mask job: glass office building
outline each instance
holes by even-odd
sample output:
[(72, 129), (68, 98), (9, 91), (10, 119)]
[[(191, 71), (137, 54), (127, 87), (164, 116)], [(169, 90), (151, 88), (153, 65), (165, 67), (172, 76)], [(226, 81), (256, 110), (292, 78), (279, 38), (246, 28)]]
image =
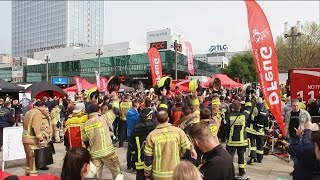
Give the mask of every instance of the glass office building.
[[(100, 58), (101, 68), (101, 76), (105, 76), (109, 77), (113, 75), (117, 75), (124, 76), (125, 84), (133, 87), (137, 87), (140, 80), (146, 88), (152, 84), (149, 61), (146, 53), (142, 54), (138, 54), (121, 56)], [(93, 59), (86, 59), (63, 62), (49, 63), (49, 78), (53, 76), (65, 76), (70, 78), (71, 84), (74, 84), (73, 77), (75, 76), (88, 77), (94, 80), (95, 73), (98, 69), (98, 57)], [(46, 66), (45, 64), (26, 66), (26, 82), (38, 82), (46, 79)], [(163, 68), (163, 75), (169, 75), (174, 77), (175, 73), (175, 55), (174, 51), (166, 51), (160, 52)], [(211, 76), (221, 70), (213, 65), (203, 62), (195, 60), (195, 73), (199, 76)], [(178, 78), (183, 79), (188, 76), (187, 63), (187, 57), (182, 54), (178, 54)]]
[(12, 55), (15, 57), (28, 57), (33, 58), (33, 53), (39, 51), (72, 46), (81, 47), (101, 45), (103, 44), (104, 20), (104, 1), (12, 1)]

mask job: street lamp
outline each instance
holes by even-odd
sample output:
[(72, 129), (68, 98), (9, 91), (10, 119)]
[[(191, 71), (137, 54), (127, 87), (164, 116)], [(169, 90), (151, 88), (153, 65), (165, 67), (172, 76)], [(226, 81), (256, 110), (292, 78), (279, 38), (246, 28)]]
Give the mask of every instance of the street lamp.
[(98, 57), (98, 70), (100, 76), (101, 73), (101, 69), (100, 56), (103, 55), (103, 45), (102, 47), (97, 49), (96, 57), (97, 55)]
[(46, 69), (46, 81), (49, 82), (49, 78), (48, 71), (49, 68), (48, 63), (50, 60), (50, 53), (46, 54), (45, 55)]
[(291, 38), (291, 58), (292, 62), (291, 63), (291, 67), (293, 68), (295, 67), (296, 59), (296, 50), (295, 48), (297, 44), (297, 37), (300, 37), (302, 35), (301, 30), (301, 24), (298, 20), (296, 26), (292, 26), (289, 32), (288, 29), (288, 22), (285, 22), (284, 25), (284, 37), (287, 38)]

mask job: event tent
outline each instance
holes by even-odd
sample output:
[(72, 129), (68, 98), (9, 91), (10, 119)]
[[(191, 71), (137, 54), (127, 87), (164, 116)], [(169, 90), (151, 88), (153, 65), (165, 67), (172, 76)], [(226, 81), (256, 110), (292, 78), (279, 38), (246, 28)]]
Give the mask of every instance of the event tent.
[[(82, 88), (83, 90), (87, 90), (91, 88), (96, 87), (96, 85), (89, 83), (87, 80), (83, 79), (82, 80)], [(68, 88), (65, 89), (65, 91), (70, 92), (78, 92), (78, 88), (77, 85), (73, 85), (75, 86), (72, 86)]]
[(24, 88), (19, 86), (12, 83), (10, 83), (2, 79), (0, 79), (0, 92), (16, 92), (23, 91), (24, 89)]
[(177, 81), (173, 83), (170, 89), (170, 90), (174, 92), (178, 90), (178, 91), (182, 92), (180, 91), (189, 92), (190, 92), (189, 88), (189, 84), (190, 80), (182, 80), (179, 82)]
[(204, 87), (208, 88), (210, 84), (211, 83), (213, 82), (215, 78), (219, 78), (221, 82), (221, 86), (226, 87), (224, 88), (229, 88), (242, 87), (242, 84), (236, 82), (229, 78), (227, 75), (223, 74), (216, 74), (212, 76), (213, 77), (208, 80), (208, 81), (203, 84)]
[(32, 85), (25, 90), (25, 92), (27, 92), (31, 93), (31, 97), (34, 98), (41, 98), (45, 96), (49, 97), (60, 96), (58, 97), (63, 97), (67, 95), (61, 88), (49, 82), (45, 81), (41, 81), (41, 82), (36, 83)]

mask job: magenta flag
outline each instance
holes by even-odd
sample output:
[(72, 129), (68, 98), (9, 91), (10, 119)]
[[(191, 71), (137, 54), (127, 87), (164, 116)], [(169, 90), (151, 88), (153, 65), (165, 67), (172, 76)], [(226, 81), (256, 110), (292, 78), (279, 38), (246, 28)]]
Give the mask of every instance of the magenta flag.
[(194, 66), (193, 55), (192, 48), (190, 42), (185, 42), (186, 50), (187, 57), (188, 61), (188, 68), (189, 74), (194, 75)]

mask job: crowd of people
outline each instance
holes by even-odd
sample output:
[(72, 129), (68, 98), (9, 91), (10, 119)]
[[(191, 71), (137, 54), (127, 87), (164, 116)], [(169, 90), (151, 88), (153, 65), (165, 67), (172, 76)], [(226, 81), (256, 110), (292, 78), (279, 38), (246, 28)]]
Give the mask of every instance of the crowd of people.
[[(114, 147), (124, 148), (127, 141), (127, 152), (126, 157), (127, 169), (136, 171), (136, 180), (143, 180), (147, 179), (162, 180), (170, 179), (177, 180), (230, 180), (246, 174), (246, 165), (252, 165), (263, 162), (265, 136), (271, 132), (270, 125), (270, 119), (271, 115), (265, 102), (253, 88), (249, 87), (245, 90), (227, 94), (221, 88), (219, 81), (215, 81), (205, 93), (196, 85), (190, 88), (191, 93), (169, 92), (165, 86), (160, 86), (158, 91), (153, 89), (144, 92), (126, 93), (119, 93), (115, 87), (108, 95), (103, 96), (95, 87), (83, 93), (79, 93), (74, 101), (67, 98), (50, 98), (34, 99), (30, 106), (30, 110), (26, 113), (23, 124), (23, 143), (26, 155), (26, 175), (34, 176), (39, 174), (37, 169), (47, 170), (47, 167), (36, 167), (35, 158), (35, 151), (40, 148), (47, 147), (54, 153), (53, 143), (63, 142), (66, 150), (61, 176), (61, 180), (77, 180), (96, 176), (99, 180), (104, 178), (102, 171), (104, 166), (110, 170), (113, 180), (122, 175), (119, 159)], [(288, 97), (282, 99), (283, 115), (288, 138), (290, 143), (289, 150), (294, 163), (293, 179), (311, 179), (320, 177), (320, 167), (317, 159), (320, 159), (320, 137), (318, 124), (312, 122), (311, 116), (320, 116), (320, 99), (312, 99), (305, 105), (301, 99), (292, 99)], [(15, 114), (20, 113), (17, 109), (14, 115), (10, 110), (11, 102), (0, 99), (0, 145), (2, 146), (2, 134), (3, 128), (13, 126), (12, 122), (20, 123), (20, 118)], [(233, 162), (235, 152), (238, 156), (238, 165), (236, 171)], [(244, 156), (248, 147), (250, 151), (249, 157)], [(17, 100), (12, 103), (19, 109)]]

